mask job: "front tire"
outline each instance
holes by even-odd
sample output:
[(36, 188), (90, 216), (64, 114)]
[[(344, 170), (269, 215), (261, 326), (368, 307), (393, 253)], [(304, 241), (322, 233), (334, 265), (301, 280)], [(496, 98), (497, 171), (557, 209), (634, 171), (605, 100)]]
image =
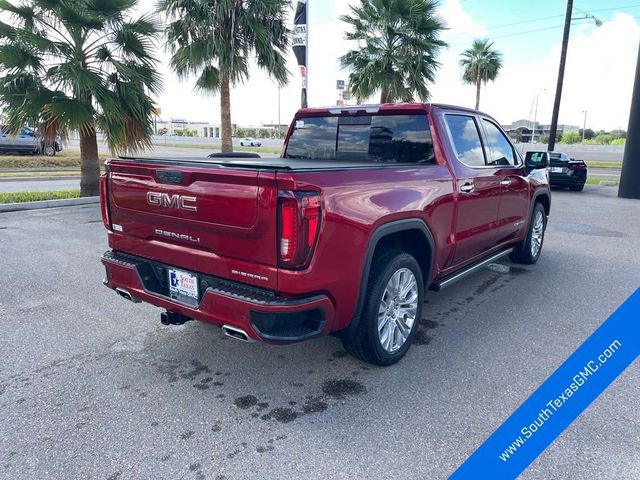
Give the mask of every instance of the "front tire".
[(43, 154), (50, 157), (53, 156), (55, 156), (57, 149), (52, 145), (43, 148)]
[(511, 260), (516, 263), (525, 264), (535, 264), (538, 260), (541, 253), (544, 240), (544, 236), (546, 229), (546, 213), (542, 204), (536, 203), (533, 210), (528, 229), (527, 235), (524, 241), (520, 243), (510, 255)]
[(356, 358), (375, 365), (386, 366), (396, 363), (406, 354), (415, 337), (421, 318), (424, 294), (424, 283), (420, 266), (414, 257), (409, 254), (396, 250), (385, 250), (378, 255), (374, 262), (368, 282), (366, 294), (360, 320), (356, 329), (343, 336), (342, 341), (346, 350)]

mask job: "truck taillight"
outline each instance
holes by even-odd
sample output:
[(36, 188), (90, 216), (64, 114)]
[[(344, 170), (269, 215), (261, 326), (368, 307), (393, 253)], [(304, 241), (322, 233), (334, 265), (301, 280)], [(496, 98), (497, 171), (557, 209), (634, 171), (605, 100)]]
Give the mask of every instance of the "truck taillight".
[(100, 204), (102, 219), (103, 223), (107, 229), (111, 230), (111, 224), (109, 214), (108, 200), (107, 193), (107, 173), (105, 173), (100, 176), (99, 180), (100, 196)]
[(320, 227), (321, 212), (319, 195), (315, 192), (287, 191), (280, 191), (279, 196), (278, 221), (279, 241), (278, 250), (280, 266), (288, 268), (303, 268), (308, 265), (314, 248)]

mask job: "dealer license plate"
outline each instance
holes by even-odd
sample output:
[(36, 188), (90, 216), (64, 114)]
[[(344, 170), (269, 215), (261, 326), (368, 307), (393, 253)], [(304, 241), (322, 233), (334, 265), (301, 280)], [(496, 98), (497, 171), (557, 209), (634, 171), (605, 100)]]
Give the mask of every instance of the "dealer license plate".
[(193, 303), (193, 301), (198, 299), (198, 280), (197, 276), (187, 272), (175, 269), (168, 269), (170, 297), (177, 300), (184, 301), (188, 303)]

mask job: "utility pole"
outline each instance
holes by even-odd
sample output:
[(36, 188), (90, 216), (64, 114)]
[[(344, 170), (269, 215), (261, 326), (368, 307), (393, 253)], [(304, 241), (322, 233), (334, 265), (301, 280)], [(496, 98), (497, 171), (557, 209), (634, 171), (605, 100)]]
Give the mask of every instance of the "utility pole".
[(587, 110), (583, 110), (582, 112), (584, 115), (583, 127), (582, 132), (582, 143), (584, 143), (585, 139), (586, 122), (587, 114)]
[(569, 37), (571, 22), (573, 7), (573, 0), (568, 0), (566, 13), (561, 52), (558, 77), (552, 117), (548, 147), (548, 151), (553, 151), (555, 147), (557, 128), (562, 92), (566, 60)]
[(634, 87), (632, 97), (629, 120), (620, 181), (618, 193), (618, 197), (625, 198), (640, 199), (640, 139), (636, 133), (640, 131), (640, 49), (639, 49), (635, 75)]

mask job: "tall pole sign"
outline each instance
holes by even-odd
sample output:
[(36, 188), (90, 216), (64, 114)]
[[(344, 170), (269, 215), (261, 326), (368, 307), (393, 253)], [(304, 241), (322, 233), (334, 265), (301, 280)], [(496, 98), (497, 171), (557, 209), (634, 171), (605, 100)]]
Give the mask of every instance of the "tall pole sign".
[(301, 106), (304, 108), (308, 107), (307, 100), (307, 73), (308, 75), (307, 64), (308, 34), (307, 15), (307, 0), (299, 0), (297, 4), (294, 19), (293, 50), (299, 66), (302, 78)]

